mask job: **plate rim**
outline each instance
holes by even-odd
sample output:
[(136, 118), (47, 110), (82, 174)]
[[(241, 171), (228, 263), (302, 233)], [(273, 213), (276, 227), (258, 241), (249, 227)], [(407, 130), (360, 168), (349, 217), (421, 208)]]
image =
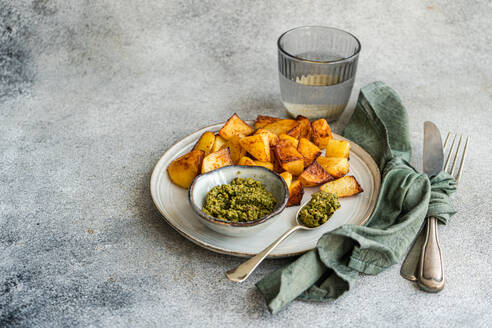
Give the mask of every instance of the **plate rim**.
[[(226, 123), (224, 121), (206, 126), (191, 133), (182, 138), (169, 147), (160, 157), (153, 168), (149, 183), (150, 194), (155, 207), (159, 212), (166, 222), (168, 224), (183, 237), (197, 245), (208, 250), (221, 254), (244, 258), (256, 255), (256, 253), (238, 252), (226, 249), (209, 244), (194, 238), (174, 225), (167, 217), (168, 214), (163, 212), (157, 203), (155, 189), (154, 191), (153, 185), (157, 183), (157, 170), (164, 158), (177, 144), (198, 133), (202, 133), (211, 130), (216, 133), (215, 129)], [(375, 191), (370, 200), (371, 204), (373, 204), (372, 208), (366, 216), (358, 225), (363, 226), (368, 220), (374, 212), (379, 195), (381, 182), (381, 174), (378, 166), (372, 156), (359, 145), (353, 141), (349, 140), (338, 134), (332, 132), (332, 135), (338, 139), (345, 140), (351, 143), (351, 148), (354, 146), (359, 151), (366, 155), (370, 163), (377, 171), (379, 173), (374, 180)], [(301, 255), (313, 249), (315, 247), (308, 249), (304, 249), (299, 251), (279, 254), (271, 254), (266, 258), (284, 258)], [(254, 123), (254, 120), (245, 120), (246, 123), (250, 125)], [(363, 162), (367, 164), (364, 159)]]

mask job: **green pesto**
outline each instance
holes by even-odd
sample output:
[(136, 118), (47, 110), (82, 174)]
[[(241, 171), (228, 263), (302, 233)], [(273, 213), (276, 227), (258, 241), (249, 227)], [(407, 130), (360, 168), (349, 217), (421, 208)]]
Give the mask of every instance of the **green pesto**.
[(313, 194), (311, 199), (307, 205), (303, 207), (299, 214), (301, 222), (306, 226), (311, 228), (320, 226), (326, 222), (334, 213), (340, 206), (337, 194), (328, 193), (323, 191), (318, 192)]
[(218, 219), (236, 222), (244, 222), (253, 221), (263, 217), (271, 213), (276, 205), (276, 199), (266, 188), (261, 182), (251, 178), (234, 178), (230, 184), (225, 184), (216, 186), (209, 191), (206, 197), (202, 210), (205, 213)]

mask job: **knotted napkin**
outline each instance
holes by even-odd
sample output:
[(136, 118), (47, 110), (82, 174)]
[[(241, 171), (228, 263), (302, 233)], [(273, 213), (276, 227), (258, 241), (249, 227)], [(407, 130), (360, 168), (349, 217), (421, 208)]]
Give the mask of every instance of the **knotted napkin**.
[(374, 82), (361, 89), (355, 111), (343, 134), (347, 138), (362, 146), (374, 159), (382, 172), (382, 184), (375, 209), (365, 226), (351, 225), (344, 225), (322, 236), (319, 240), (315, 249), (306, 253), (290, 264), (268, 275), (255, 285), (264, 296), (271, 312), (276, 313), (294, 299), (317, 301), (325, 301), (338, 297), (353, 287), (359, 273), (375, 275), (392, 265), (397, 263), (408, 249), (427, 215), (436, 216), (443, 224), (455, 213), (450, 204), (450, 194), (455, 191), (455, 180), (449, 175), (443, 172), (429, 179), (425, 174), (417, 172), (409, 163), (411, 150), (407, 113), (397, 93), (382, 82)]

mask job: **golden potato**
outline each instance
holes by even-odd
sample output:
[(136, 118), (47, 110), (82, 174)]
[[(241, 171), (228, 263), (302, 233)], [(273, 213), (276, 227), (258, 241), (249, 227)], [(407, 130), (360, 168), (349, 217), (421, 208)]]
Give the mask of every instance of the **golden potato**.
[(278, 137), (279, 140), (284, 140), (290, 143), (293, 147), (297, 148), (298, 146), (299, 140), (294, 137), (291, 136), (286, 134), (280, 134)]
[(251, 155), (258, 160), (265, 162), (270, 162), (270, 149), (268, 137), (266, 134), (257, 134), (247, 137), (241, 138), (239, 141), (240, 145)]
[(327, 143), (332, 137), (320, 137), (314, 140), (316, 140), (315, 142), (319, 147), (323, 148), (325, 147)]
[(237, 116), (237, 114), (233, 114), (219, 131), (219, 133), (224, 139), (228, 140), (235, 136), (247, 136), (253, 133), (254, 130), (246, 123)]
[(215, 134), (212, 132), (206, 132), (202, 134), (202, 135), (195, 145), (193, 149), (196, 150), (200, 150), (204, 151), (205, 155), (208, 155), (212, 150), (213, 146), (215, 142)]
[(299, 124), (297, 121), (290, 119), (283, 119), (269, 124), (263, 127), (263, 129), (267, 130), (277, 135), (284, 134), (282, 133), (286, 134), (293, 129)]
[(246, 155), (246, 150), (241, 146), (239, 142), (240, 138), (239, 136), (234, 136), (226, 142), (221, 148), (221, 149), (225, 148), (229, 148), (231, 158), (234, 164), (238, 163), (240, 159)]
[(327, 157), (319, 156), (316, 160), (329, 174), (336, 178), (340, 178), (348, 173), (350, 168), (347, 158), (331, 157)]
[(192, 151), (178, 158), (171, 162), (167, 169), (168, 174), (172, 182), (177, 185), (183, 188), (189, 188), (193, 180), (200, 172), (201, 165), (205, 155), (203, 150), (192, 150)]
[(299, 138), (301, 133), (302, 127), (300, 123), (298, 123), (295, 127), (288, 131), (286, 134), (297, 139), (298, 138)]
[(292, 182), (293, 177), (292, 174), (286, 171), (281, 173), (280, 172), (280, 176), (283, 178), (286, 183), (289, 188)]
[(310, 166), (305, 169), (303, 173), (298, 177), (304, 187), (311, 187), (319, 185), (328, 181), (334, 180), (334, 177), (324, 170), (317, 162), (313, 162)]
[(302, 155), (298, 152), (296, 148), (292, 146), (290, 142), (282, 140), (275, 146), (275, 156), (278, 161), (280, 166), (285, 170), (296, 176), (300, 175), (304, 169), (304, 160)]
[(254, 128), (256, 129), (260, 129), (271, 123), (281, 120), (282, 119), (274, 117), (268, 116), (258, 115), (256, 120), (254, 124)]
[(251, 166), (255, 166), (254, 160), (253, 160), (250, 158), (245, 156), (243, 157), (239, 160), (238, 165), (244, 165)]
[(254, 161), (254, 165), (256, 166), (260, 166), (264, 167), (273, 171), (274, 170), (274, 166), (271, 162), (257, 161), (258, 160)]
[(313, 132), (313, 138), (314, 142), (317, 146), (321, 148), (325, 147), (326, 144), (328, 140), (332, 139), (332, 133), (330, 127), (325, 119), (320, 119), (315, 121), (311, 124)]
[(325, 148), (326, 148), (325, 158), (326, 157), (342, 157), (349, 158), (350, 144), (348, 141), (343, 140), (329, 139), (331, 140), (327, 140)]
[(307, 139), (307, 138), (302, 137), (299, 139), (299, 143), (297, 148), (299, 152), (303, 155), (304, 159), (304, 166), (307, 167), (313, 163), (316, 159), (317, 157), (321, 155), (321, 151), (319, 147), (318, 147)]
[(325, 119), (318, 119), (312, 123), (313, 135), (319, 137), (325, 137), (332, 136), (331, 128)]
[(214, 144), (211, 150), (211, 152), (214, 152), (220, 150), (221, 147), (228, 141), (224, 139), (224, 138), (217, 134), (215, 136)]
[(289, 197), (287, 205), (286, 204), (287, 207), (300, 205), (301, 202), (303, 197), (304, 191), (303, 185), (302, 185), (301, 181), (297, 180), (293, 182), (292, 182), (290, 186), (289, 187)]
[(277, 173), (285, 172), (284, 171), (284, 170), (280, 165), (278, 160), (276, 157), (274, 147), (270, 147), (270, 155), (271, 161), (274, 167), (273, 171)]
[(275, 146), (278, 143), (279, 137), (275, 134), (270, 131), (263, 129), (259, 129), (254, 133), (257, 134), (266, 134), (268, 138), (270, 147), (271, 146)]
[(203, 158), (202, 167), (202, 174), (225, 166), (233, 165), (233, 162), (231, 158), (229, 148), (224, 148), (218, 151), (213, 152)]
[(307, 139), (310, 140), (312, 139), (312, 131), (311, 124), (308, 118), (307, 118), (303, 116), (299, 115), (296, 117), (296, 121), (298, 121), (300, 125), (300, 133), (299, 137), (302, 137)]
[(320, 187), (320, 190), (331, 193), (337, 194), (339, 198), (347, 197), (363, 192), (363, 190), (358, 182), (354, 176), (346, 176), (333, 181), (328, 182)]
[(244, 156), (246, 157), (243, 157), (239, 160), (238, 165), (257, 166), (261, 166), (269, 169), (273, 171), (274, 167), (272, 163), (270, 162), (265, 162), (261, 161), (253, 160), (248, 157)]

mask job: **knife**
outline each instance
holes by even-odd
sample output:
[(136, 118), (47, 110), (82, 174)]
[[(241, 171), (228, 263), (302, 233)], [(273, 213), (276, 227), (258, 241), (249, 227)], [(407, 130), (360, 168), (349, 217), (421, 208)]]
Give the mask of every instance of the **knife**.
[[(433, 217), (428, 217), (425, 221), (425, 229), (421, 229), (410, 250), (401, 268), (400, 272), (403, 277), (409, 280), (418, 282), (419, 287), (428, 292), (438, 292), (444, 288), (444, 278), (441, 249), (439, 245), (437, 225), (437, 219)], [(440, 133), (437, 127), (431, 122), (428, 121), (424, 123), (424, 140), (423, 171), (430, 177), (436, 175), (442, 170), (444, 157)]]

